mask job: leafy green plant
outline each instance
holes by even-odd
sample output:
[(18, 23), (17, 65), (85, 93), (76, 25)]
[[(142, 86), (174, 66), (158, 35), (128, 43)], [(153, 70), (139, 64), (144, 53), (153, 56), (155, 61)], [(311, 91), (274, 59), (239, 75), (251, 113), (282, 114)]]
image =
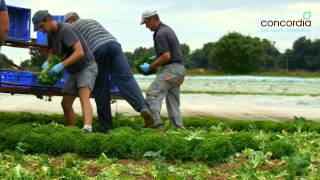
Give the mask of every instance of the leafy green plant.
[(280, 139), (268, 143), (265, 148), (265, 151), (268, 151), (272, 153), (272, 158), (281, 158), (283, 156), (289, 156), (297, 151), (297, 146), (293, 143), (286, 139)]
[(236, 151), (236, 152), (240, 152), (246, 148), (250, 148), (258, 151), (260, 143), (255, 139), (255, 134), (251, 132), (239, 132), (230, 135), (230, 140), (233, 146)]
[(280, 132), (285, 129), (287, 128), (287, 123), (282, 123), (270, 121), (254, 121), (250, 124), (253, 126), (257, 129), (266, 131), (267, 132), (271, 131), (274, 132)]
[(104, 154), (106, 153), (102, 153), (98, 159), (95, 161), (99, 164), (105, 164), (105, 163), (109, 164), (113, 164), (117, 162), (117, 159), (115, 158), (109, 158)]
[(123, 127), (125, 128), (119, 128), (112, 130), (108, 136), (102, 144), (101, 148), (105, 154), (106, 153), (109, 157), (126, 158), (129, 158), (131, 154), (131, 148), (130, 148), (137, 138), (138, 133), (131, 128), (127, 127)]
[(17, 125), (9, 127), (3, 130), (0, 134), (0, 150), (10, 149), (14, 149), (17, 145), (17, 144), (20, 140), (21, 136), (28, 133), (33, 129), (32, 125), (20, 124), (22, 125)]
[(74, 154), (66, 153), (68, 154), (64, 154), (62, 157), (62, 158), (64, 162), (64, 167), (68, 168), (79, 167), (80, 167), (82, 163), (78, 156)]
[(299, 117), (294, 117), (294, 119), (288, 122), (288, 126), (286, 130), (289, 132), (294, 132), (296, 131), (301, 132), (301, 131), (306, 129), (307, 124), (308, 124), (305, 118), (301, 117), (297, 118)]
[(145, 152), (143, 156), (150, 159), (154, 159), (153, 166), (154, 171), (155, 169), (155, 173), (154, 175), (155, 179), (163, 180), (168, 179), (175, 179), (170, 177), (174, 177), (169, 174), (173, 172), (174, 172), (174, 167), (170, 166), (168, 166), (165, 162), (165, 157), (161, 155), (162, 151), (163, 150), (160, 150), (156, 152), (151, 151)]
[(125, 127), (129, 127), (135, 130), (140, 130), (144, 125), (144, 121), (141, 117), (135, 118), (137, 117), (127, 117), (122, 114), (119, 113), (118, 112), (114, 118), (114, 125), (113, 123), (114, 128)]
[(5, 177), (3, 178), (6, 179), (25, 179), (29, 180), (29, 179), (31, 180), (36, 179), (36, 175), (33, 173), (28, 172), (27, 170), (23, 168), (20, 164), (17, 164), (16, 166), (9, 170), (9, 172), (7, 172)]
[(49, 137), (44, 134), (40, 134), (32, 132), (30, 133), (28, 133), (22, 136), (21, 141), (24, 145), (24, 146), (20, 148), (23, 148), (26, 152), (31, 153), (46, 153), (48, 150), (48, 145), (50, 141), (50, 137)]
[(62, 71), (56, 75), (53, 76), (49, 75), (50, 70), (57, 64), (61, 62), (61, 60), (58, 56), (54, 55), (51, 58), (49, 65), (44, 69), (41, 71), (38, 77), (38, 81), (43, 84), (50, 85), (54, 84), (55, 83), (60, 80), (63, 76), (63, 71)]
[(17, 124), (15, 125), (27, 123), (47, 124), (48, 124), (54, 121), (55, 122), (57, 122), (61, 124), (64, 122), (64, 118), (62, 114), (53, 114), (49, 115), (43, 114), (35, 114), (28, 112), (21, 112), (17, 113), (7, 112), (0, 112), (0, 123), (2, 123), (8, 125), (12, 125)]
[(49, 168), (49, 170), (48, 174), (50, 174), (51, 179), (80, 179), (86, 179), (84, 173), (74, 168), (68, 168), (64, 167), (62, 168)]
[(311, 160), (311, 158), (310, 154), (308, 154), (304, 157), (305, 156), (296, 155), (292, 157), (287, 157), (289, 158), (285, 159), (286, 167), (286, 169), (288, 173), (289, 179), (294, 179), (295, 176), (303, 176), (307, 175), (307, 168), (310, 164)]
[(184, 118), (184, 122), (183, 120), (184, 126), (189, 128), (192, 127), (196, 128), (201, 127), (209, 127), (207, 126), (206, 126), (206, 122), (207, 122), (211, 121), (207, 119), (202, 119), (194, 118), (188, 117), (190, 118)]
[(243, 153), (243, 154), (247, 159), (248, 157), (248, 164), (254, 168), (255, 169), (260, 166), (266, 163), (271, 156), (271, 153), (269, 152), (265, 153), (261, 151), (255, 151), (251, 149), (245, 149)]
[(140, 159), (146, 151), (153, 151), (155, 152), (159, 150), (163, 150), (165, 146), (165, 136), (155, 131), (146, 131), (146, 133), (143, 133), (141, 132), (138, 138), (132, 145), (132, 147), (131, 147), (134, 158)]
[(231, 143), (228, 138), (224, 137), (212, 137), (214, 138), (209, 138), (204, 141), (195, 151), (193, 155), (193, 157), (197, 160), (202, 160), (206, 162), (211, 165), (215, 165), (216, 164), (224, 161), (228, 156), (232, 155), (235, 151)]
[(48, 149), (48, 153), (53, 154), (60, 154), (70, 152), (74, 152), (77, 142), (83, 139), (81, 136), (79, 137), (73, 134), (68, 131), (64, 131), (62, 132), (58, 132), (52, 135), (50, 139), (50, 143), (48, 144), (49, 148)]
[(259, 180), (259, 176), (256, 171), (257, 170), (250, 165), (248, 164), (244, 164), (240, 166), (241, 167), (237, 169), (238, 176), (237, 179), (244, 180)]
[(163, 150), (164, 156), (168, 158), (168, 159), (181, 160), (185, 160), (190, 159), (190, 154), (188, 145), (188, 141), (184, 138), (178, 135), (167, 135), (166, 140), (165, 139), (166, 144)]
[(49, 167), (50, 163), (49, 156), (46, 154), (40, 154), (39, 157), (38, 165), (41, 167), (42, 166)]
[(48, 124), (36, 124), (34, 128), (33, 128), (31, 132), (38, 134), (43, 134), (47, 136), (50, 136), (56, 133), (66, 131), (67, 128), (64, 126), (60, 124), (54, 123), (55, 122)]
[(76, 148), (76, 152), (79, 154), (84, 156), (95, 157), (99, 156), (103, 151), (102, 148), (103, 142), (105, 142), (105, 138), (107, 138), (108, 137), (103, 134), (99, 133), (94, 133), (86, 135), (82, 141), (78, 141)]
[(184, 137), (188, 142), (188, 147), (190, 154), (189, 156), (192, 156), (192, 152), (194, 152), (201, 144), (205, 139), (206, 132), (202, 130), (197, 130), (193, 132), (189, 132), (189, 134), (185, 137)]
[(145, 63), (151, 64), (156, 58), (157, 57), (145, 57), (145, 58), (138, 60), (134, 61), (134, 64), (138, 72), (144, 75), (149, 75), (154, 74), (157, 72), (155, 71), (157, 70), (153, 69), (146, 73), (142, 71), (142, 68), (141, 70), (140, 65), (144, 64)]

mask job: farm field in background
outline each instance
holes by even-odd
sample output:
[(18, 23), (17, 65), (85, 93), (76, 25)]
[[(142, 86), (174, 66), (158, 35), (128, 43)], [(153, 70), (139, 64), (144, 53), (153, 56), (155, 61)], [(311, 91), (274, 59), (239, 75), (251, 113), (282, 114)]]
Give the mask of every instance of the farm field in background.
[[(320, 78), (308, 78), (286, 77), (255, 76), (191, 76), (189, 77), (187, 76), (184, 84), (181, 89), (183, 93), (192, 93), (197, 94), (197, 93), (220, 94), (241, 94), (264, 95), (282, 95), (287, 96), (305, 95), (320, 96)], [(145, 90), (151, 83), (155, 76), (149, 76), (135, 75), (136, 78), (141, 88)]]

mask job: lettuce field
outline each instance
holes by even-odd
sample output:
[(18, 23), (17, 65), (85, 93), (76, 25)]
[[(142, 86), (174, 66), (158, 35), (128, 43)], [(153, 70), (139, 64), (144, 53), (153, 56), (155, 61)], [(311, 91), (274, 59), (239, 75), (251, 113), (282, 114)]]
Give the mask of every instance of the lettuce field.
[(129, 117), (118, 114), (115, 118), (115, 129), (105, 134), (97, 133), (86, 134), (81, 131), (80, 116), (78, 127), (67, 127), (63, 125), (63, 115), (49, 115), (25, 113), (3, 113), (0, 116), (0, 179), (7, 179), (293, 179), (297, 178), (308, 179), (320, 179), (320, 156), (319, 152), (320, 142), (320, 123), (296, 117), (288, 122), (258, 121), (242, 121), (210, 118), (188, 117), (184, 118), (186, 129), (181, 130), (171, 129), (167, 120), (165, 130), (161, 132), (155, 130), (142, 128), (143, 120), (139, 117)]

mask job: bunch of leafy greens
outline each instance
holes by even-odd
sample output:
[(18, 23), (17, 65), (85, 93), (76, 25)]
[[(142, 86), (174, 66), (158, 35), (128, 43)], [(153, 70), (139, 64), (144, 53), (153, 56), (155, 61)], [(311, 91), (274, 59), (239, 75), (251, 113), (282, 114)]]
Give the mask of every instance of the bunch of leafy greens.
[(140, 67), (140, 65), (144, 64), (145, 63), (151, 64), (151, 63), (157, 58), (153, 56), (151, 57), (145, 57), (145, 58), (134, 61), (134, 64), (138, 72), (144, 75), (148, 75), (155, 74), (156, 72), (156, 70), (155, 69), (151, 69), (151, 70), (145, 73)]
[(63, 71), (55, 75), (51, 76), (49, 74), (50, 70), (57, 64), (61, 62), (61, 60), (58, 56), (54, 55), (51, 58), (51, 59), (48, 66), (41, 71), (38, 77), (38, 81), (43, 84), (47, 85), (51, 85), (55, 83), (60, 80), (63, 76)]

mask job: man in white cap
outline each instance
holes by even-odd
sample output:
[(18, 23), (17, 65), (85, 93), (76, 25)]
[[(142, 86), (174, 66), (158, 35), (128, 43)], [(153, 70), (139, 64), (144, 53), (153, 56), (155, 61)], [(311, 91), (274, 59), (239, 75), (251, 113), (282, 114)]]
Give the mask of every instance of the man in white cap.
[(69, 76), (65, 83), (62, 91), (65, 93), (61, 103), (64, 113), (66, 124), (72, 126), (76, 126), (76, 119), (74, 110), (72, 106), (76, 97), (79, 96), (81, 104), (84, 121), (84, 132), (92, 132), (92, 120), (93, 112), (90, 100), (90, 94), (94, 87), (95, 79), (97, 74), (98, 68), (93, 55), (85, 41), (70, 24), (61, 24), (54, 20), (47, 10), (39, 10), (33, 15), (32, 20), (35, 31), (42, 31), (48, 34), (48, 45), (50, 53), (49, 60), (52, 55), (56, 55), (64, 60), (57, 64), (50, 70), (49, 75), (53, 76), (59, 73), (64, 69), (67, 69)]
[(71, 23), (79, 33), (87, 42), (95, 57), (95, 59), (98, 64), (98, 74), (95, 85), (94, 92), (95, 101), (97, 106), (97, 112), (100, 125), (100, 131), (105, 132), (112, 129), (112, 120), (110, 103), (109, 80), (107, 75), (111, 74), (113, 80), (117, 85), (120, 90), (121, 94), (137, 112), (139, 112), (144, 119), (146, 127), (152, 126), (154, 123), (153, 117), (143, 96), (142, 92), (133, 76), (128, 62), (122, 50), (121, 46), (115, 38), (97, 21), (90, 19), (81, 19), (78, 14), (74, 12), (66, 13), (64, 20), (68, 23)]
[(168, 115), (172, 125), (177, 128), (183, 128), (183, 124), (181, 116), (180, 107), (180, 86), (183, 82), (185, 74), (185, 69), (183, 63), (183, 56), (178, 38), (174, 32), (170, 27), (166, 25), (161, 22), (157, 11), (153, 10), (148, 10), (142, 13), (141, 25), (145, 24), (147, 28), (154, 32), (153, 37), (154, 42), (154, 46), (156, 53), (157, 58), (152, 64), (145, 63), (139, 66), (146, 73), (152, 69), (159, 69), (155, 79), (148, 89), (146, 93), (146, 100), (154, 116), (155, 121), (154, 128), (162, 128), (162, 123), (160, 115), (160, 112), (163, 99), (166, 98), (166, 104)]
[(0, 47), (6, 40), (9, 29), (9, 20), (7, 8), (5, 1), (6, 0), (0, 0)]

